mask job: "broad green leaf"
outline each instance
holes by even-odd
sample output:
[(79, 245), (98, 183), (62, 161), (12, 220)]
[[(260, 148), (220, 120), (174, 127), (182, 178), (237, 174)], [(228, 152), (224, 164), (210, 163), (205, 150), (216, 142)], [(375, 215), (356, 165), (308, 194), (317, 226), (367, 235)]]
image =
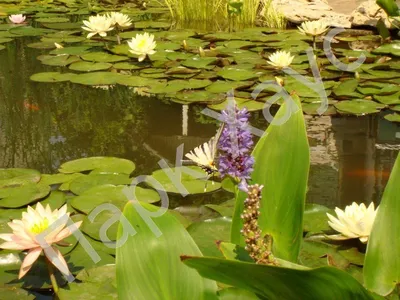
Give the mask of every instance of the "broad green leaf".
[(76, 178), (70, 182), (70, 191), (77, 195), (79, 195), (93, 187), (101, 185), (110, 184), (115, 185), (130, 184), (132, 181), (127, 174), (104, 173), (102, 174), (92, 174), (84, 176), (80, 176)]
[[(260, 212), (259, 225), (264, 235), (269, 234), (273, 239), (273, 252), (276, 257), (296, 263), (300, 248), (303, 232), (303, 216), (309, 168), (309, 149), (303, 114), (301, 108), (300, 101), (297, 95), (292, 95), (294, 102), (285, 102), (280, 108), (276, 115), (274, 120), (268, 128), (262, 138), (258, 141), (252, 154), (255, 159), (254, 170), (252, 174), (252, 182), (263, 185), (262, 198), (260, 205)], [(241, 191), (236, 201), (231, 234), (231, 242), (240, 245), (244, 244), (240, 231), (243, 225), (240, 216), (243, 210), (243, 202), (246, 195)], [(289, 118), (285, 115), (290, 113)]]
[(226, 288), (218, 292), (220, 300), (258, 300), (259, 298), (253, 293), (249, 291), (241, 289), (230, 287), (232, 288)]
[(369, 114), (378, 112), (385, 107), (385, 105), (377, 103), (373, 101), (369, 100), (343, 100), (345, 101), (340, 101), (334, 105), (339, 112), (348, 114), (361, 115)]
[(203, 276), (235, 287), (253, 292), (264, 299), (306, 300), (313, 299), (335, 300), (340, 299), (373, 299), (366, 289), (355, 279), (350, 275), (333, 267), (324, 267), (308, 270), (301, 270), (243, 262), (213, 258), (201, 257), (188, 257), (186, 256), (181, 258), (185, 264), (195, 269)]
[(131, 174), (135, 168), (135, 164), (131, 161), (124, 159), (113, 157), (90, 157), (88, 158), (83, 158), (67, 162), (61, 165), (59, 171), (62, 173), (74, 173), (88, 171), (92, 171), (92, 173), (97, 173), (106, 172), (113, 173), (111, 172), (126, 174)]
[(397, 5), (395, 0), (376, 0), (376, 4), (378, 4), (388, 15), (389, 16), (399, 16), (399, 10), (398, 5)]
[[(136, 231), (136, 235), (130, 235), (122, 246), (117, 248), (116, 255), (118, 295), (120, 299), (128, 300), (133, 299), (171, 300), (204, 299), (217, 299), (216, 293), (217, 287), (215, 282), (202, 278), (197, 272), (182, 264), (179, 258), (182, 254), (194, 255), (198, 256), (202, 254), (188, 233), (176, 218), (167, 212), (160, 216), (150, 219), (146, 222), (144, 218), (145, 214), (154, 213), (160, 209), (149, 204), (136, 202), (130, 202), (125, 206), (123, 214), (130, 224)], [(118, 240), (122, 237), (126, 228), (120, 224), (118, 231)]]
[(392, 122), (400, 122), (400, 114), (396, 113), (392, 113), (394, 114), (389, 114), (384, 116), (385, 119)]
[(3, 187), (13, 185), (18, 185), (30, 182), (36, 183), (37, 182), (41, 179), (41, 174), (37, 170), (29, 169), (11, 168), (9, 169), (0, 169), (0, 187)]
[(396, 162), (393, 168), (388, 182), (381, 200), (368, 243), (364, 266), (364, 278), (365, 286), (376, 293), (382, 295), (389, 295), (393, 290), (400, 281), (400, 240), (398, 234), (400, 231), (400, 194), (398, 191), (400, 184), (400, 155), (398, 155)]
[(16, 208), (24, 206), (29, 204), (48, 195), (50, 192), (50, 187), (47, 185), (31, 183), (27, 183), (27, 184), (20, 186), (15, 187), (11, 187), (0, 189), (0, 207), (11, 208)]
[(115, 265), (113, 264), (97, 267), (86, 270), (82, 270), (77, 276), (78, 281), (73, 282), (60, 289), (58, 296), (60, 300), (68, 300), (72, 299), (77, 300), (88, 300), (105, 299), (109, 300), (114, 299), (118, 299), (117, 291), (115, 281)]

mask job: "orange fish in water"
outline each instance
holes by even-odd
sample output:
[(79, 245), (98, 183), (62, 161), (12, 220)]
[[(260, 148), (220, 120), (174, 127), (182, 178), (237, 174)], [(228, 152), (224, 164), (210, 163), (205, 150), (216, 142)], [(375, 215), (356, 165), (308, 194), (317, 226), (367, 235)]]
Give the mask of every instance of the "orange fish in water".
[(387, 180), (390, 176), (390, 172), (388, 171), (369, 170), (366, 169), (361, 169), (352, 171), (346, 173), (346, 175), (350, 176), (361, 177), (380, 177), (387, 178)]
[(23, 102), (25, 108), (32, 111), (39, 111), (39, 107), (37, 105), (29, 103), (26, 99), (24, 102), (24, 104)]

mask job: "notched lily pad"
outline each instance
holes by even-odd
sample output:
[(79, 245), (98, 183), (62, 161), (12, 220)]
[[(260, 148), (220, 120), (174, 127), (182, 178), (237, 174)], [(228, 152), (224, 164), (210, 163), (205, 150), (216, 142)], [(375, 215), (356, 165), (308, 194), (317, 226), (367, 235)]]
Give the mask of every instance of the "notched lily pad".
[(135, 165), (132, 161), (124, 159), (113, 157), (91, 157), (87, 158), (83, 158), (67, 162), (61, 165), (59, 171), (62, 173), (76, 173), (80, 172), (91, 171), (92, 174), (96, 174), (104, 172), (109, 173), (113, 173), (130, 174), (135, 170)]

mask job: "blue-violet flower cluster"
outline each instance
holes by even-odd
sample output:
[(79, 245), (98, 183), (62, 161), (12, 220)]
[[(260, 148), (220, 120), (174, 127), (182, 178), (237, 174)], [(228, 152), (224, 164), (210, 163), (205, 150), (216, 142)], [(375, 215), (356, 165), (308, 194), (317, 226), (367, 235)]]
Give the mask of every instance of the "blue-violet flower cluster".
[(239, 110), (236, 105), (228, 105), (226, 110), (222, 111), (222, 120), (224, 123), (224, 127), (220, 138), (218, 147), (220, 151), (219, 162), (219, 171), (222, 177), (229, 175), (238, 180), (241, 184), (241, 186), (245, 186), (253, 170), (254, 159), (250, 154), (253, 144), (252, 135), (250, 131), (248, 119), (250, 115), (246, 108)]

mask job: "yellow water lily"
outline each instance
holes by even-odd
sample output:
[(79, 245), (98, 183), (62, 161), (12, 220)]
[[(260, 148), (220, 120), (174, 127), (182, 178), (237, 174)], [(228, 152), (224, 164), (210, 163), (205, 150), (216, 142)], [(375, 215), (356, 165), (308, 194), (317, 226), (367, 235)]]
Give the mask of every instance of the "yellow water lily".
[(318, 36), (323, 34), (330, 28), (322, 21), (319, 20), (315, 21), (306, 21), (301, 24), (301, 26), (298, 26), (299, 31), (303, 34), (310, 36)]
[(113, 20), (109, 18), (106, 16), (100, 15), (96, 15), (98, 16), (93, 16), (89, 17), (89, 20), (83, 20), (83, 22), (85, 26), (82, 26), (82, 30), (83, 29), (90, 32), (86, 37), (90, 39), (93, 35), (99, 34), (102, 38), (103, 37), (107, 36), (107, 32), (112, 30), (114, 29), (113, 24)]
[(268, 57), (269, 59), (267, 62), (271, 65), (279, 69), (282, 69), (289, 66), (292, 62), (294, 58), (294, 56), (291, 56), (291, 53), (287, 51), (277, 51)]
[[(44, 208), (39, 202), (34, 209), (28, 205), (27, 212), (23, 212), (21, 220), (16, 219), (8, 223), (9, 227), (14, 231), (10, 234), (0, 234), (0, 238), (6, 241), (0, 245), (0, 249), (19, 250), (29, 250), (21, 265), (19, 275), (19, 279), (23, 277), (31, 268), (33, 264), (39, 257), (42, 252), (52, 264), (56, 266), (63, 274), (68, 275), (69, 270), (66, 262), (58, 248), (53, 245), (58, 244), (63, 244), (62, 240), (69, 236), (73, 233), (66, 225), (69, 218), (69, 213), (67, 213), (67, 205), (64, 205), (62, 208), (52, 211), (49, 205)], [(43, 237), (45, 243), (38, 238), (39, 234), (48, 229), (56, 220), (60, 222), (53, 230)], [(76, 229), (80, 226), (82, 222), (75, 223)]]
[(129, 51), (134, 54), (139, 56), (137, 60), (142, 61), (146, 58), (147, 55), (151, 55), (157, 52), (153, 49), (155, 49), (157, 44), (154, 40), (154, 35), (150, 35), (150, 34), (146, 32), (142, 34), (138, 34), (130, 41), (128, 41), (128, 46), (129, 44), (130, 49)]
[(346, 206), (344, 211), (338, 208), (335, 208), (337, 218), (327, 213), (329, 219), (328, 223), (332, 228), (340, 233), (339, 235), (332, 235), (326, 237), (336, 240), (344, 240), (358, 238), (362, 243), (367, 243), (369, 238), (376, 215), (378, 208), (375, 211), (374, 203), (371, 203), (367, 208), (364, 203), (359, 205), (353, 201), (352, 205)]
[(112, 22), (112, 26), (117, 25), (122, 28), (131, 26), (132, 24), (132, 22), (128, 15), (122, 13), (116, 12), (112, 12), (106, 15)]

